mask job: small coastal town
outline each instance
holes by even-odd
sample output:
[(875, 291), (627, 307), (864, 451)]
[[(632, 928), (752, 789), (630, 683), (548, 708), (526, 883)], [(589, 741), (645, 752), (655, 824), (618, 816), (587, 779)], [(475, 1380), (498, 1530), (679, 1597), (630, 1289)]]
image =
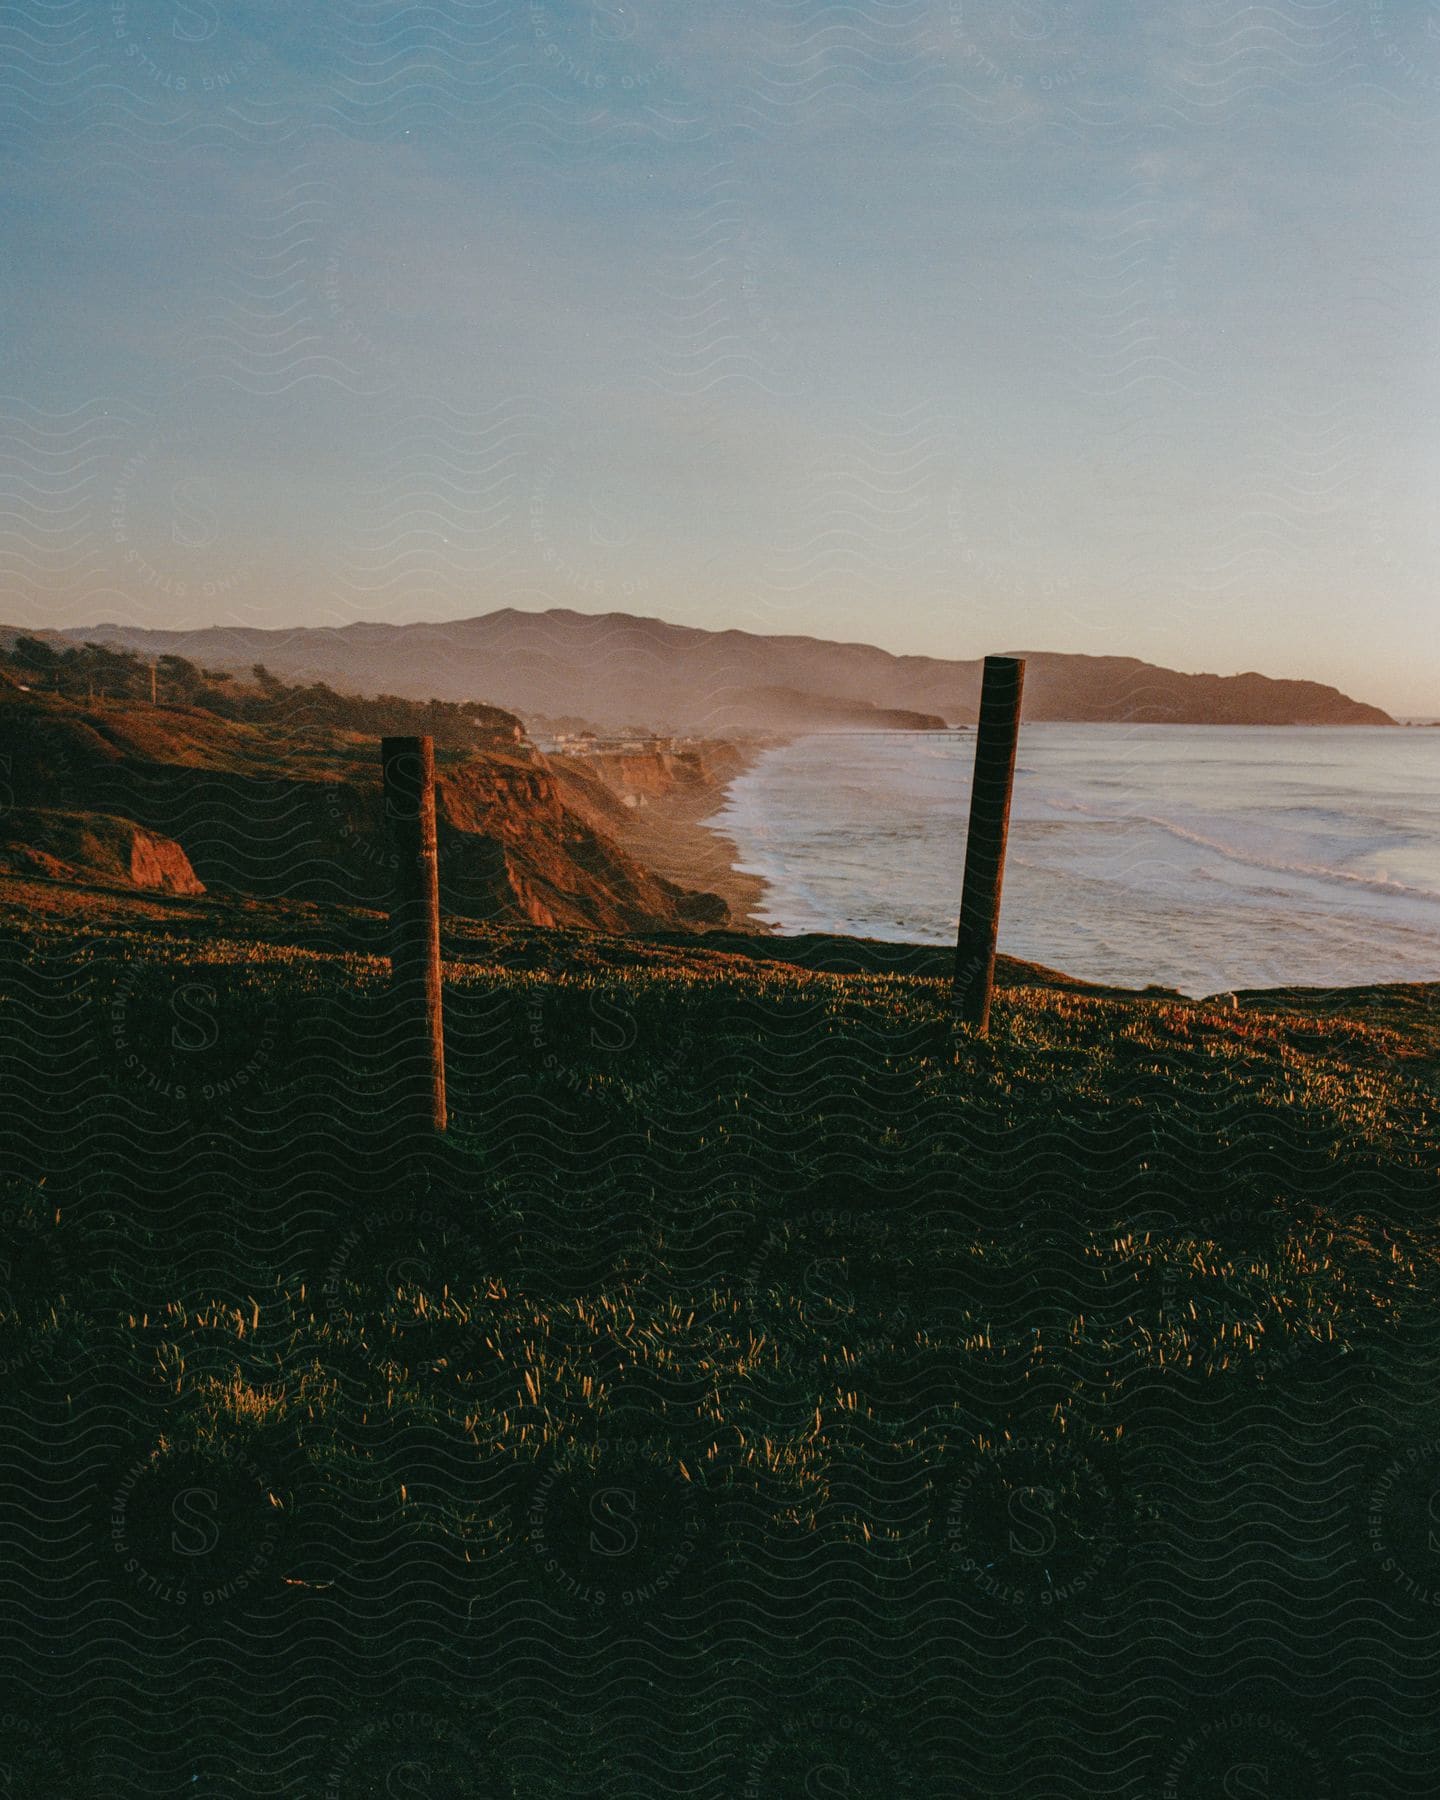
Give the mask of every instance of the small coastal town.
[(661, 734), (636, 727), (623, 727), (617, 731), (601, 733), (590, 729), (546, 731), (532, 726), (529, 737), (535, 748), (545, 754), (573, 757), (678, 754), (699, 748), (706, 740), (697, 737)]

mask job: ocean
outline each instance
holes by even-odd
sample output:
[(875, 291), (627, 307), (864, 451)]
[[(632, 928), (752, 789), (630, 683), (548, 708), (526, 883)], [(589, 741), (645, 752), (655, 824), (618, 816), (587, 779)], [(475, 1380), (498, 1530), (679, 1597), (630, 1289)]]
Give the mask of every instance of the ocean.
[[(1022, 725), (1000, 928), (1000, 950), (1097, 981), (1139, 986), (1155, 982), (1197, 996), (1245, 987), (1440, 980), (1440, 729), (1133, 726), (1041, 723)], [(738, 845), (738, 866), (768, 882), (761, 916), (785, 932), (824, 931), (906, 942), (952, 943), (960, 900), (974, 735), (950, 732), (817, 734), (765, 752), (730, 788), (714, 823)]]

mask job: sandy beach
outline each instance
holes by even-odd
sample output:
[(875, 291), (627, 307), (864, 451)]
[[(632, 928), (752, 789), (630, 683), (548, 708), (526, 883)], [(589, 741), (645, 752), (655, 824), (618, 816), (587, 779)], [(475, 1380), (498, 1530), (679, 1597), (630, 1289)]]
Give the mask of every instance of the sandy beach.
[(629, 852), (661, 876), (684, 887), (718, 895), (729, 907), (729, 927), (763, 934), (771, 928), (757, 915), (768, 887), (762, 878), (738, 869), (739, 848), (723, 830), (703, 822), (721, 813), (730, 784), (754, 765), (766, 746), (726, 743), (715, 748), (725, 755), (713, 781), (678, 787), (630, 813), (614, 832)]

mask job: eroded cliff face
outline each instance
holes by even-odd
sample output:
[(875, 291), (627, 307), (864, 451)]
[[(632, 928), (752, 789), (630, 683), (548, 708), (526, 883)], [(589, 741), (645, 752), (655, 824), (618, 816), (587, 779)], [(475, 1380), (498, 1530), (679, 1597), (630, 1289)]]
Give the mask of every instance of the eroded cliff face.
[(718, 742), (676, 751), (605, 752), (583, 757), (556, 757), (549, 759), (576, 805), (606, 807), (611, 817), (623, 817), (623, 810), (639, 810), (648, 804), (717, 795), (746, 766), (746, 753), (733, 743)]
[(755, 750), (721, 740), (676, 751), (612, 752), (549, 759), (568, 806), (617, 839), (625, 851), (660, 878), (684, 923), (697, 927), (741, 925), (750, 930), (764, 929), (755, 912), (764, 887), (758, 878), (736, 871), (734, 845), (701, 822), (719, 811), (726, 787), (749, 763)]
[(687, 923), (685, 898), (626, 853), (601, 830), (594, 818), (568, 804), (559, 779), (541, 760), (531, 763), (493, 755), (444, 770), (438, 779), (437, 822), (442, 887), (451, 893), (453, 910), (484, 918), (497, 896), (507, 893), (524, 918), (541, 925), (583, 924), (613, 930), (638, 929), (662, 919)]
[(185, 895), (198, 896), (205, 891), (181, 847), (172, 840), (157, 836), (136, 826), (131, 833), (128, 848), (128, 871), (130, 882), (143, 889)]
[[(211, 891), (383, 909), (389, 904), (391, 864), (379, 782), (378, 746), (353, 740), (292, 737), (195, 717), (184, 709), (105, 707), (94, 712), (40, 696), (0, 701), (0, 762), (9, 771), (8, 820), (0, 837), (0, 870), (187, 895)], [(623, 931), (698, 923), (695, 899), (652, 873), (610, 838), (596, 809), (573, 807), (557, 774), (535, 754), (486, 751), (470, 756), (443, 754), (436, 783), (442, 906), (451, 913), (478, 919)], [(700, 900), (709, 922), (718, 922), (714, 907)]]

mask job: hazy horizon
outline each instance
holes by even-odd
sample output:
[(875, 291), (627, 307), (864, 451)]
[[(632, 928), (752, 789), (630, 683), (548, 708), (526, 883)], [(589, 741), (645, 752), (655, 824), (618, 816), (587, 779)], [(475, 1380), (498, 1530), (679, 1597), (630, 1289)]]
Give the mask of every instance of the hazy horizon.
[[(513, 607), (501, 606), (478, 613), (445, 618), (392, 620), (379, 618), (291, 626), (291, 630), (320, 629), (342, 630), (355, 625), (410, 625), (441, 630), (447, 625), (459, 625), (506, 609), (527, 616), (541, 616), (547, 612), (571, 612), (590, 617), (617, 616), (684, 629), (722, 633), (739, 632), (754, 636), (791, 636), (850, 647), (876, 649), (896, 657), (928, 653), (905, 652), (873, 639), (827, 639), (808, 632), (785, 633), (768, 631), (753, 625), (717, 623), (712, 625), (666, 617), (657, 613), (631, 613), (622, 608)], [(283, 633), (288, 628), (217, 619), (183, 627), (141, 626), (136, 622), (105, 618), (61, 629), (74, 633), (109, 629), (204, 630), (271, 630)], [(1132, 653), (1117, 649), (1104, 651), (1064, 651), (1049, 645), (996, 642), (973, 657), (943, 657), (939, 660), (978, 661), (986, 654), (1127, 656)], [(1176, 667), (1175, 672), (1191, 676), (1217, 675), (1223, 678), (1255, 674), (1278, 680), (1295, 679), (1285, 670)], [(1381, 707), (1401, 722), (1440, 716), (1427, 713), (1405, 714)], [(1365, 693), (1342, 689), (1350, 698), (1371, 704), (1381, 704)], [(0, 619), (0, 625), (16, 625), (15, 619)]]
[(1440, 10), (1416, 0), (1246, 8), (1189, 0), (1086, 14), (1062, 2), (741, 3), (716, 16), (618, 0), (491, 9), (345, 7), (320, 15), (133, 0), (76, 16), (22, 4), (0, 27), (15, 76), (3, 220), (12, 256), (0, 282), (0, 506), (7, 514), (2, 615), (17, 626), (260, 627), (461, 619), (500, 609), (629, 612), (686, 625), (877, 644), (895, 653), (969, 659), (1002, 647), (1136, 657), (1174, 669), (1314, 679), (1404, 716), (1440, 714), (1440, 647), (1434, 630), (1437, 194), (1422, 172), (1440, 111)]

